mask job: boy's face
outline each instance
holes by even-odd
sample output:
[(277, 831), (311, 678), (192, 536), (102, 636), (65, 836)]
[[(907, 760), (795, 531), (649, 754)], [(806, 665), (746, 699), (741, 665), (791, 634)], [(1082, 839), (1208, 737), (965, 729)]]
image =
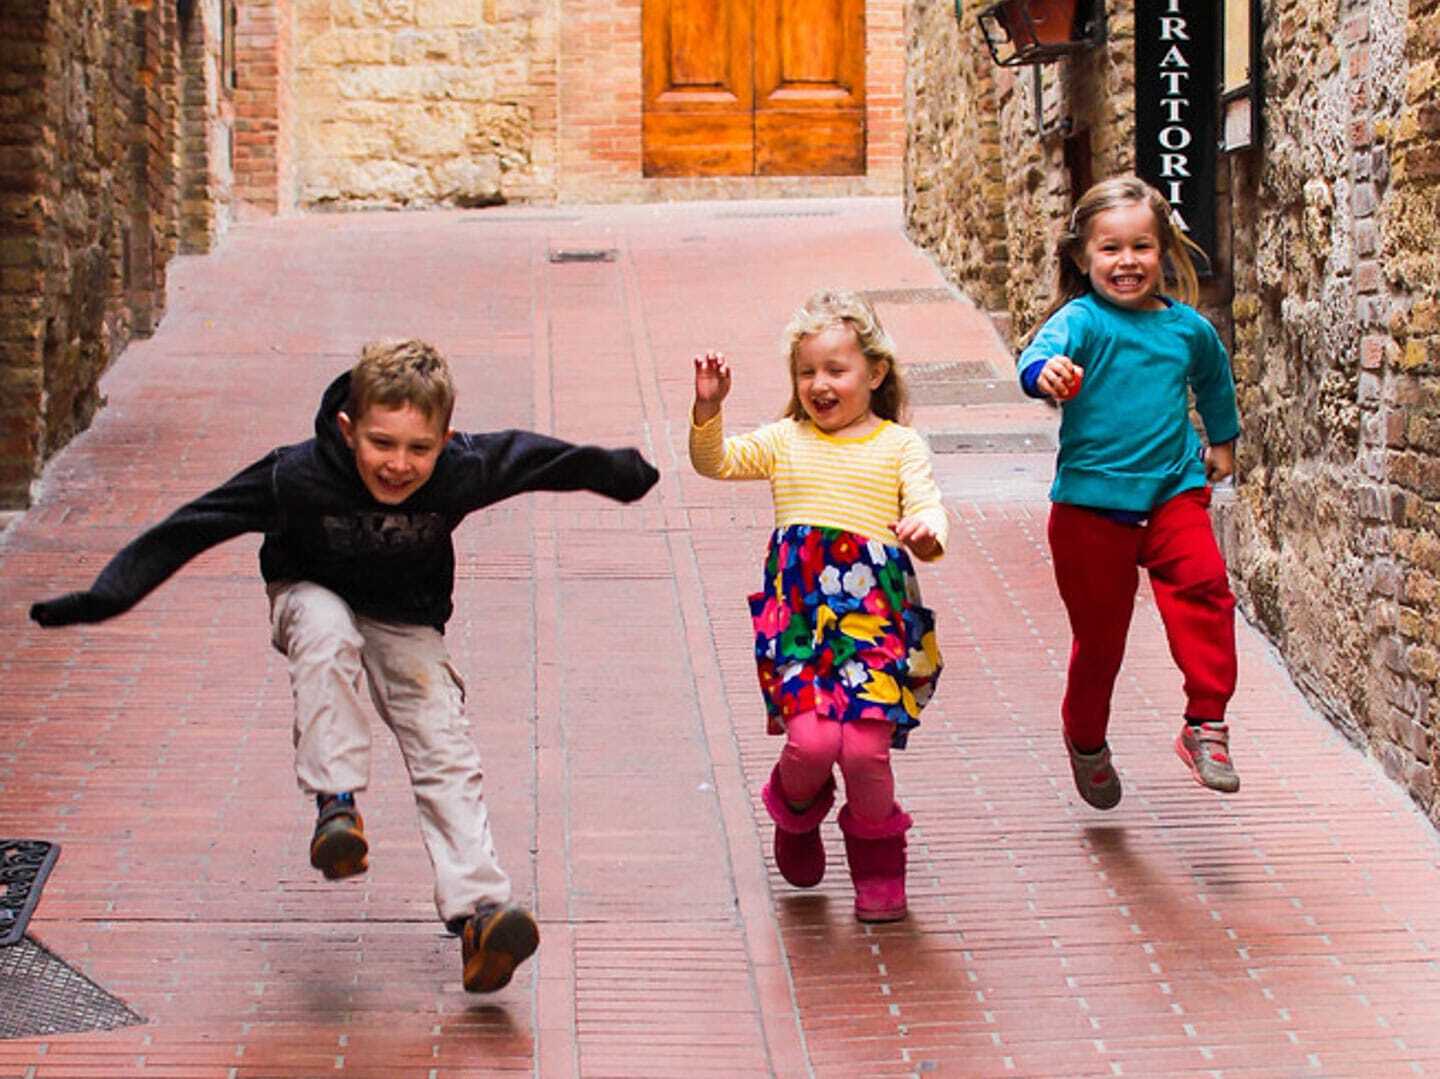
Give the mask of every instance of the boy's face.
[(373, 404), (355, 421), (343, 410), (336, 416), (342, 435), (354, 453), (357, 469), (366, 488), (379, 503), (398, 506), (428, 482), (442, 449), (453, 433), (409, 403), (397, 407)]

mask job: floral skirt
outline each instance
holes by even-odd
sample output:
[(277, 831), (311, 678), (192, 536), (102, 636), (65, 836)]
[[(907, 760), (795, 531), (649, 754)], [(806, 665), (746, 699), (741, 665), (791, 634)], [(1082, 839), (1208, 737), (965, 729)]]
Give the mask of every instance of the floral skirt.
[(784, 733), (786, 718), (809, 711), (841, 721), (865, 718), (893, 721), (892, 747), (901, 749), (933, 691), (943, 665), (936, 641), (933, 612), (921, 604), (918, 583), (906, 550), (839, 529), (796, 525), (777, 530), (771, 537), (766, 561), (764, 589), (748, 598), (755, 632), (755, 655), (771, 733)]

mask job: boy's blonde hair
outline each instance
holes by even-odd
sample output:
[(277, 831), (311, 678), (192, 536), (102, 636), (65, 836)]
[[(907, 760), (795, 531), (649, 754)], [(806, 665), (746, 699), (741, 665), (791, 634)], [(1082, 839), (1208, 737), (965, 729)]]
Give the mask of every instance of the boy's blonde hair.
[(804, 339), (836, 325), (847, 325), (855, 335), (859, 349), (871, 366), (882, 361), (887, 364), (887, 373), (880, 386), (871, 393), (871, 410), (881, 418), (903, 423), (907, 421), (909, 409), (908, 392), (895, 352), (893, 342), (881, 324), (872, 305), (858, 293), (846, 290), (823, 290), (814, 294), (795, 312), (786, 328), (783, 339), (789, 362), (791, 397), (783, 413), (784, 417), (798, 420), (808, 418), (797, 391), (795, 373), (800, 345)]
[(455, 398), (455, 390), (447, 362), (435, 348), (424, 341), (410, 340), (373, 342), (363, 346), (359, 360), (352, 370), (349, 394), (345, 410), (353, 421), (357, 421), (375, 404), (395, 409), (410, 404), (432, 421), (438, 420), (441, 433), (449, 429)]
[(1193, 306), (1198, 300), (1198, 276), (1189, 251), (1194, 251), (1205, 257), (1203, 250), (1186, 235), (1177, 222), (1169, 202), (1156, 188), (1133, 175), (1123, 175), (1097, 182), (1078, 200), (1057, 243), (1057, 283), (1055, 300), (1025, 337), (1026, 343), (1049, 317), (1068, 302), (1092, 290), (1088, 275), (1081, 269), (1077, 260), (1082, 255), (1091, 224), (1098, 214), (1122, 205), (1145, 204), (1156, 219), (1162, 260), (1168, 259), (1174, 286), (1172, 294), (1180, 302)]

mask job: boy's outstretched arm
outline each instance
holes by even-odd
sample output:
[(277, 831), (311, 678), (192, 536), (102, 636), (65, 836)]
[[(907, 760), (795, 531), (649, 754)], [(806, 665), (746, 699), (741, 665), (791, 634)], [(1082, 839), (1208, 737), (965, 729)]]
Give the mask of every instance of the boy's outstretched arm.
[(176, 510), (163, 521), (139, 536), (112, 558), (88, 590), (73, 592), (32, 604), (29, 617), (44, 627), (101, 621), (126, 612), (192, 558), (208, 548), (249, 531), (267, 531), (276, 523), (271, 478), (276, 454), (271, 454), (215, 489)]
[(658, 481), (659, 473), (635, 448), (611, 449), (590, 445), (579, 445), (524, 430), (508, 430), (499, 432), (456, 435), (456, 444), (463, 451), (469, 478), (470, 509), (476, 509), (526, 491), (565, 491), (588, 490), (625, 503), (638, 500)]

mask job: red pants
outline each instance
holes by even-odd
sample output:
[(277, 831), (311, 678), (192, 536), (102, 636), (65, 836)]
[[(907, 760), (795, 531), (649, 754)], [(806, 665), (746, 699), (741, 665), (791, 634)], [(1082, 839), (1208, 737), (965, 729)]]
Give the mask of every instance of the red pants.
[(1234, 599), (1209, 518), (1210, 491), (1206, 488), (1184, 492), (1155, 509), (1145, 526), (1126, 526), (1091, 510), (1060, 503), (1053, 504), (1048, 529), (1056, 580), (1070, 620), (1073, 640), (1062, 713), (1065, 732), (1074, 746), (1087, 751), (1097, 749), (1106, 739), (1113, 688), (1121, 666), (1138, 583), (1138, 566), (1147, 570), (1173, 658), (1183, 674), (1187, 717), (1220, 721), (1235, 687)]

